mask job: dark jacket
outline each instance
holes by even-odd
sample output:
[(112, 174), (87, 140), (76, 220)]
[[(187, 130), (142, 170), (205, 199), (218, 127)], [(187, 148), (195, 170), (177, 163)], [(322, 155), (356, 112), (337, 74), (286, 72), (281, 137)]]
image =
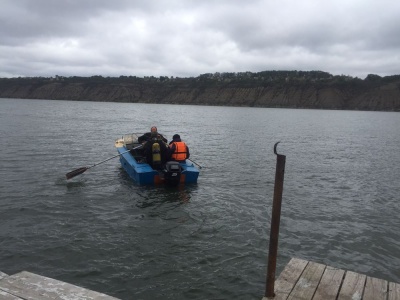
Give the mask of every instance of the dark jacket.
[[(138, 137), (138, 142), (141, 143), (146, 142), (150, 140), (151, 140), (152, 134), (152, 132), (148, 132), (142, 135), (143, 136)], [(166, 143), (167, 143), (167, 139), (162, 135), (163, 134), (157, 133), (158, 137), (159, 135), (161, 139)]]
[[(144, 146), (144, 154), (146, 158), (147, 163), (149, 164), (154, 168), (159, 168), (166, 163), (167, 159), (169, 155), (169, 150), (167, 145), (160, 139), (151, 139), (151, 140), (145, 143)], [(154, 143), (158, 143), (160, 147), (161, 165), (156, 166), (153, 162), (153, 158), (152, 147)]]

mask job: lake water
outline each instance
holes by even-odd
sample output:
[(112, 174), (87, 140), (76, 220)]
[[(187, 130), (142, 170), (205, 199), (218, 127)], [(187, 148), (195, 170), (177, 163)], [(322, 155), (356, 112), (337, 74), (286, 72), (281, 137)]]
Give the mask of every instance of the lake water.
[[(9, 99), (0, 99), (0, 270), (10, 275), (25, 270), (78, 285), (124, 299), (261, 299), (265, 289), (270, 221), (276, 161), (272, 146), (279, 141), (278, 153), (286, 155), (286, 164), (279, 243), (277, 275), (293, 256), (400, 283), (400, 114), (390, 112), (375, 112), (191, 106)], [(116, 158), (99, 165), (68, 181), (64, 174), (79, 167), (92, 165), (115, 155), (114, 141), (126, 133), (145, 133), (153, 124), (169, 139), (178, 132), (190, 148), (191, 158), (202, 167), (198, 183), (178, 188), (139, 186), (129, 179)]]

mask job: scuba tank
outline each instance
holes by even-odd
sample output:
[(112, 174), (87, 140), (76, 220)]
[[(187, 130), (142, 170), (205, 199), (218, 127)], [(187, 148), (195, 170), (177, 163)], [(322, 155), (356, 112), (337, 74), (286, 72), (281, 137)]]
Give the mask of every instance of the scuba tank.
[(160, 165), (161, 163), (161, 153), (160, 146), (158, 142), (154, 142), (152, 145), (152, 159), (153, 165)]

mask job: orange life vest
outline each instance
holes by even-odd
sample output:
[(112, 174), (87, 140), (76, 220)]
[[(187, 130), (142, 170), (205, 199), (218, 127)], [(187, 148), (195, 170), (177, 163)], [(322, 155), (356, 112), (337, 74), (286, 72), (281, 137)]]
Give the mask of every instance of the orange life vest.
[(171, 144), (171, 148), (174, 143), (175, 147), (175, 150), (173, 154), (171, 156), (172, 159), (178, 161), (182, 161), (186, 159), (187, 155), (187, 148), (185, 143), (183, 142), (173, 142), (173, 144)]

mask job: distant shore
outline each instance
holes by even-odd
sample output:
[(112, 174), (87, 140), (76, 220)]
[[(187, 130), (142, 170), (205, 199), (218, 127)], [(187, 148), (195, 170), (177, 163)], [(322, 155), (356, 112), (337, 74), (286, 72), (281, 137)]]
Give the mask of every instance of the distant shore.
[(370, 74), (363, 80), (346, 76), (333, 76), (328, 73), (317, 71), (306, 72), (296, 71), (266, 71), (258, 73), (226, 73), (206, 74), (191, 78), (147, 77), (141, 78), (133, 76), (107, 77), (98, 76), (86, 77), (62, 77), (58, 76), (50, 78), (39, 77), (29, 78), (0, 78), (0, 98), (42, 99), (88, 101), (142, 103), (231, 106), (291, 108), (352, 110), (385, 111), (400, 111), (400, 75), (384, 77)]

